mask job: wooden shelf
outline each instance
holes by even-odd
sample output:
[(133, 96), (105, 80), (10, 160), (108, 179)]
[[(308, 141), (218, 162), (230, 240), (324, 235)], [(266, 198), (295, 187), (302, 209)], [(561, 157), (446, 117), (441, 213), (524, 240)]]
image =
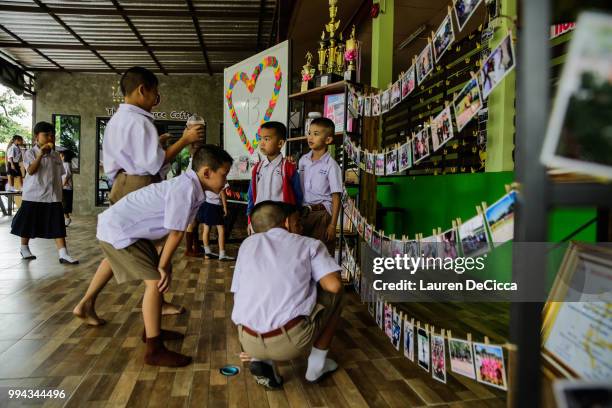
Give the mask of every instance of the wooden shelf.
[(303, 100), (306, 101), (321, 100), (325, 95), (337, 93), (344, 92), (345, 86), (350, 83), (346, 81), (339, 81), (334, 83), (305, 91), (293, 94), (289, 96), (289, 99)]

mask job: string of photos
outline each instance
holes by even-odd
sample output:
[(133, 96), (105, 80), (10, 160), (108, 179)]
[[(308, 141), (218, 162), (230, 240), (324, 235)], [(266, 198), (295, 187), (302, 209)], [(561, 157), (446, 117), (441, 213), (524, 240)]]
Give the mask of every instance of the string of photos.
[[(420, 131), (409, 136), (403, 144), (397, 143), (394, 148), (371, 152), (358, 146), (345, 134), (344, 147), (349, 158), (362, 170), (378, 176), (390, 175), (402, 172), (416, 165), (441, 148), (454, 137), (453, 124), (453, 115), (457, 132), (461, 132), (472, 119), (476, 117), (483, 106), (483, 100), (487, 99), (491, 93), (515, 67), (515, 56), (512, 43), (512, 34), (510, 32), (485, 60), (479, 63), (480, 67), (476, 74), (472, 73), (470, 78), (460, 92), (455, 94), (452, 104), (447, 103), (443, 110), (423, 124)], [(433, 70), (433, 62), (429, 68), (423, 68), (423, 58), (431, 61), (432, 39), (429, 43), (413, 64), (389, 89), (370, 96), (361, 95), (351, 87), (349, 93), (348, 108), (353, 116), (377, 116), (392, 109), (410, 94), (415, 88), (415, 70), (417, 83), (421, 83)], [(434, 36), (432, 48), (437, 49), (439, 42), (436, 38), (439, 32), (453, 31), (449, 12), (443, 23)], [(452, 41), (446, 44), (443, 50), (435, 51), (436, 62), (444, 51), (451, 45)]]

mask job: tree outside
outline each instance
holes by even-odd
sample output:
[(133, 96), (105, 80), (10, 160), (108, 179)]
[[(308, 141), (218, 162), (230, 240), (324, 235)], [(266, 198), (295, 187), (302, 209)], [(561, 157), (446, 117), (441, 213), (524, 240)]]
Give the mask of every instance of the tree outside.
[(79, 170), (79, 159), (80, 153), (79, 149), (81, 125), (80, 120), (80, 116), (72, 115), (54, 115), (54, 124), (56, 137), (59, 143), (58, 144), (71, 152), (72, 156), (71, 166), (74, 172)]
[(8, 143), (12, 137), (16, 134), (23, 136), (26, 142), (29, 142), (31, 134), (31, 130), (19, 122), (27, 119), (27, 110), (24, 104), (23, 98), (18, 96), (11, 90), (0, 86), (0, 144)]

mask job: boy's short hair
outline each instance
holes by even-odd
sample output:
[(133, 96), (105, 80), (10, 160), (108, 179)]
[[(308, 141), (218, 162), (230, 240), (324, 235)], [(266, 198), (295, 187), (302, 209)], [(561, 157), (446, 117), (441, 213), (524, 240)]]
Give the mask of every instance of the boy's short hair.
[(39, 133), (54, 133), (54, 126), (50, 123), (43, 121), (36, 123), (33, 130), (33, 134), (36, 135)]
[(287, 218), (293, 214), (300, 211), (300, 207), (287, 203), (276, 201), (266, 200), (255, 205), (250, 215), (252, 228), (256, 233), (265, 232), (273, 228), (282, 226)]
[(142, 84), (145, 88), (150, 89), (158, 86), (158, 80), (155, 74), (146, 68), (135, 66), (125, 71), (121, 78), (120, 83), (121, 92), (125, 96), (130, 94)]
[(206, 144), (198, 148), (193, 155), (192, 166), (194, 171), (199, 171), (202, 167), (207, 166), (215, 171), (225, 164), (233, 164), (233, 158), (223, 149), (216, 145)]
[(335, 126), (334, 122), (330, 119), (325, 117), (318, 117), (320, 118), (316, 118), (311, 122), (310, 126), (315, 125), (323, 128), (327, 130), (328, 130), (328, 136), (332, 136), (333, 137), (335, 133)]
[(269, 121), (261, 125), (262, 130), (263, 129), (274, 129), (276, 133), (282, 141), (287, 139), (287, 129), (285, 125), (283, 123), (275, 121)]

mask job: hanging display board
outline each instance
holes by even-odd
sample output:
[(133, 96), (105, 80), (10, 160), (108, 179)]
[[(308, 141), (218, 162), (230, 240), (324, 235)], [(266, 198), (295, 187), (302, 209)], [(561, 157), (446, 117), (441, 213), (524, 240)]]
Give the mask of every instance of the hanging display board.
[(233, 180), (250, 178), (250, 169), (259, 159), (257, 152), (260, 137), (259, 132), (262, 124), (269, 121), (278, 121), (287, 125), (288, 119), (289, 41), (285, 41), (224, 70), (224, 147), (234, 159), (234, 164), (228, 178)]

